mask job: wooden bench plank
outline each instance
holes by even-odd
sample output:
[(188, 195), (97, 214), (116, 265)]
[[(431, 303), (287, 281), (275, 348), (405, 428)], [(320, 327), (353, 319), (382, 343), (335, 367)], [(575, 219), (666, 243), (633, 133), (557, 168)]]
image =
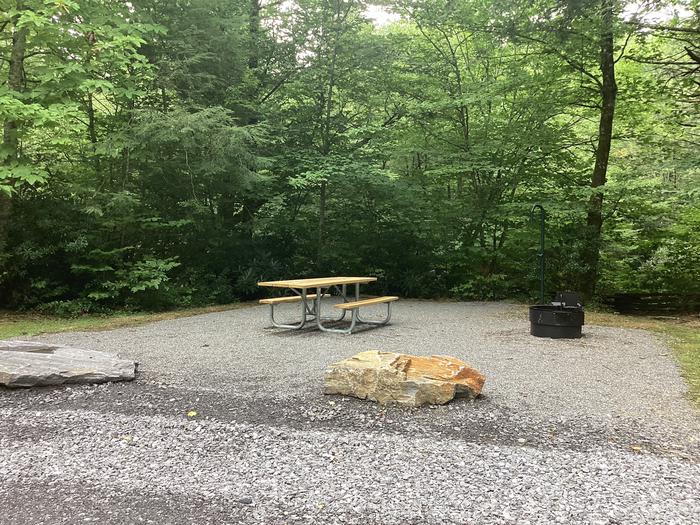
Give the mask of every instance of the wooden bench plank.
[[(276, 304), (297, 302), (301, 301), (302, 297), (300, 296), (287, 296), (289, 297), (270, 298), (258, 300), (260, 304)], [(306, 296), (307, 300), (312, 300), (317, 298), (317, 294), (307, 294)], [(323, 297), (329, 297), (331, 294), (323, 294)]]
[(387, 303), (396, 301), (400, 298), (396, 296), (385, 296), (381, 297), (378, 297), (362, 300), (352, 302), (340, 303), (334, 305), (335, 308), (349, 310), (371, 305), (378, 304)]

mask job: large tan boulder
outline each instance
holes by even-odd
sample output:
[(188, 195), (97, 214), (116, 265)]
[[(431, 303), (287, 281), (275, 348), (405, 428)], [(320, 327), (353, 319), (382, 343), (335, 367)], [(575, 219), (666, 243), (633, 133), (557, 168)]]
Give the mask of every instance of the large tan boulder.
[(462, 361), (448, 356), (415, 356), (390, 352), (366, 351), (357, 354), (350, 358), (331, 364), (326, 371), (324, 393), (346, 395), (375, 401), (381, 404), (397, 404), (417, 407), (428, 404), (444, 404), (456, 397), (475, 397), (480, 394), (486, 377)]

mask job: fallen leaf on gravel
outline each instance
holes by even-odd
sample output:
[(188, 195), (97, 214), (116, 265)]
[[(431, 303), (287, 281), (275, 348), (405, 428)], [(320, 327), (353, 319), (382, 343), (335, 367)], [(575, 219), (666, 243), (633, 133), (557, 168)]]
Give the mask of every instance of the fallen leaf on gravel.
[(197, 416), (198, 415), (197, 411), (193, 410), (187, 412), (187, 417), (192, 418)]

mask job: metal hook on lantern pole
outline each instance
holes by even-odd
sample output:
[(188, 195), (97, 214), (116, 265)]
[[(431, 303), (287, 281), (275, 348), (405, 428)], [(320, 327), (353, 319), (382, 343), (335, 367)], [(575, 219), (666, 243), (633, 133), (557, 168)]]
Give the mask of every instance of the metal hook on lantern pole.
[(531, 223), (534, 219), (535, 210), (539, 208), (540, 212), (540, 250), (538, 254), (540, 285), (540, 304), (544, 304), (544, 297), (545, 295), (544, 286), (545, 250), (545, 220), (546, 212), (541, 204), (536, 204), (532, 206), (529, 214)]

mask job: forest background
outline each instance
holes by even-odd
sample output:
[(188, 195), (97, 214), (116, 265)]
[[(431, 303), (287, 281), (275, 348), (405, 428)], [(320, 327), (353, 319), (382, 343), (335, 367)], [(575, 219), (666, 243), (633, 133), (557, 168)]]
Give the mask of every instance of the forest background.
[(700, 9), (697, 2), (626, 2), (614, 0), (405, 0), (367, 3), (355, 0), (0, 0), (0, 117), (4, 135), (0, 151), (0, 308), (33, 309), (64, 315), (120, 309), (155, 309), (229, 302), (256, 297), (258, 280), (323, 275), (378, 275), (377, 291), (413, 297), (450, 297), (481, 300), (536, 297), (539, 232), (527, 214), (537, 202), (547, 209), (547, 295), (558, 289), (579, 290), (589, 301), (621, 292), (700, 293), (700, 161), (698, 124), (700, 93)]

